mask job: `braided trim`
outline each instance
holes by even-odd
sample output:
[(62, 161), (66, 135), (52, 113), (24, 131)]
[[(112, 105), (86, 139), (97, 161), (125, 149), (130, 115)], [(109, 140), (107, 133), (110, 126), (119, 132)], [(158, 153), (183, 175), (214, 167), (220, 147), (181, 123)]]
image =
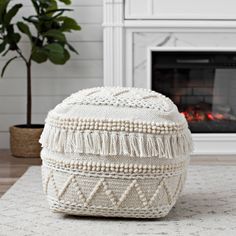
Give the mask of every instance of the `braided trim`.
[(70, 161), (60, 160), (60, 161), (53, 159), (46, 157), (48, 158), (42, 158), (43, 162), (47, 165), (57, 168), (75, 170), (84, 172), (87, 171), (105, 172), (126, 173), (160, 173), (160, 174), (168, 172), (175, 172), (181, 170), (185, 167), (186, 163), (186, 161), (178, 162), (180, 163), (161, 165), (149, 165), (121, 163), (106, 163), (102, 162), (80, 161)]
[(184, 130), (187, 126), (186, 122), (182, 123), (166, 123), (144, 122), (139, 121), (119, 120), (103, 119), (81, 118), (66, 118), (54, 116), (49, 114), (48, 118), (46, 119), (46, 123), (53, 127), (54, 127), (66, 130), (80, 130), (78, 131), (90, 130), (117, 131), (134, 132), (138, 133), (161, 134), (175, 134)]
[(121, 172), (110, 171), (109, 168), (100, 168), (100, 170), (95, 169), (95, 168), (90, 170), (85, 165), (82, 170), (82, 168), (75, 168), (66, 166), (56, 165), (52, 163), (48, 162), (44, 160), (43, 163), (43, 167), (48, 169), (62, 172), (81, 176), (94, 177), (100, 177), (118, 179), (134, 179), (132, 178), (141, 179), (154, 179), (162, 177), (167, 177), (176, 176), (182, 174), (186, 167), (186, 164), (181, 167), (169, 171), (165, 171), (160, 169), (159, 172), (157, 170), (156, 172), (147, 170), (143, 170), (143, 172), (134, 170), (134, 172), (130, 172), (129, 173), (130, 169), (125, 169), (121, 167)]

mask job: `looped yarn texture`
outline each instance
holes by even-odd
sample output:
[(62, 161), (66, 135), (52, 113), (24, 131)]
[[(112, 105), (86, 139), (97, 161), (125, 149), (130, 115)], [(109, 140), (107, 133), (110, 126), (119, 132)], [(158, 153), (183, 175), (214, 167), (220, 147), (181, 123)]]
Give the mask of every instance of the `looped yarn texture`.
[(79, 91), (66, 99), (53, 110), (49, 112), (43, 133), (40, 140), (42, 146), (54, 151), (68, 153), (83, 153), (101, 155), (124, 155), (140, 157), (150, 157), (154, 156), (160, 158), (173, 158), (180, 155), (187, 155), (192, 149), (192, 142), (190, 133), (185, 119), (178, 111), (176, 107), (170, 99), (156, 92), (143, 89), (128, 88), (96, 88)]
[(159, 93), (145, 89), (131, 88), (97, 87), (99, 88), (85, 89), (73, 94), (49, 112), (45, 122), (45, 127), (40, 139), (43, 149), (41, 155), (43, 162), (42, 172), (43, 176), (43, 186), (51, 208), (55, 211), (73, 214), (90, 215), (151, 218), (165, 216), (175, 203), (182, 189), (185, 179), (189, 156), (192, 149), (192, 141), (187, 122), (183, 115), (179, 113), (177, 108), (170, 99)]

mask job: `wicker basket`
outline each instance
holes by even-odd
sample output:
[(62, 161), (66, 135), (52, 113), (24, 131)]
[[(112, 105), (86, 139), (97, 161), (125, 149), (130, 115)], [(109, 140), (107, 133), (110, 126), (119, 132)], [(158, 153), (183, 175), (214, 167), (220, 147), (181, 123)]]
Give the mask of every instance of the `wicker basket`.
[(39, 158), (40, 156), (41, 146), (39, 142), (39, 139), (41, 134), (43, 130), (43, 125), (33, 125), (29, 128), (24, 125), (17, 125), (15, 126), (10, 127), (10, 147), (12, 155), (16, 157), (18, 157)]

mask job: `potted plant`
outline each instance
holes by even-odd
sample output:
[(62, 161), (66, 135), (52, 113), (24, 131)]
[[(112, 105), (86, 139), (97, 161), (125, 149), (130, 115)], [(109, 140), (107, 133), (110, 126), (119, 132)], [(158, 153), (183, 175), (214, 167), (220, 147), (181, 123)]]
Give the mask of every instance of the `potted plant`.
[[(63, 65), (70, 59), (70, 51), (77, 53), (77, 51), (69, 43), (65, 34), (76, 30), (76, 31), (81, 29), (80, 27), (74, 19), (65, 15), (66, 12), (71, 11), (71, 9), (59, 7), (57, 2), (61, 2), (66, 5), (71, 5), (71, 0), (31, 0), (32, 5), (35, 13), (27, 17), (22, 17), (22, 20), (13, 23), (13, 19), (23, 5), (19, 3), (12, 6), (11, 0), (0, 0), (0, 53), (5, 56), (11, 51), (15, 52), (15, 56), (9, 59), (2, 68), (1, 78), (3, 76), (9, 64), (16, 59), (21, 58), (25, 64), (27, 83), (27, 103), (26, 124), (21, 125), (17, 125), (10, 127), (10, 141), (11, 151), (14, 156), (21, 157), (39, 157), (41, 148), (38, 141), (44, 125), (32, 124), (31, 120), (32, 114), (31, 73), (31, 66), (33, 62), (39, 63), (43, 63), (49, 60), (52, 64)], [(21, 41), (23, 34), (27, 36), (30, 42), (30, 56), (25, 56), (18, 43)]]

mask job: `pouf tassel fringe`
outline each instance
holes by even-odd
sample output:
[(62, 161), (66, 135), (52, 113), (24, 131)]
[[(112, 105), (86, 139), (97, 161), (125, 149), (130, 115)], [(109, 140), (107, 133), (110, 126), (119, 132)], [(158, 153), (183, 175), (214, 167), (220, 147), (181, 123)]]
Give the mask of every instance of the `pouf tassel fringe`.
[(115, 132), (99, 131), (89, 131), (85, 132), (61, 130), (55, 127), (51, 127), (47, 123), (41, 136), (40, 141), (43, 147), (48, 148), (55, 151), (67, 153), (83, 153), (99, 155), (127, 155), (141, 157), (151, 157), (166, 158), (170, 159), (174, 157), (184, 155), (192, 151), (192, 143), (190, 131), (188, 129), (178, 134), (172, 135), (165, 135), (161, 136), (146, 134), (123, 133), (122, 135)]

